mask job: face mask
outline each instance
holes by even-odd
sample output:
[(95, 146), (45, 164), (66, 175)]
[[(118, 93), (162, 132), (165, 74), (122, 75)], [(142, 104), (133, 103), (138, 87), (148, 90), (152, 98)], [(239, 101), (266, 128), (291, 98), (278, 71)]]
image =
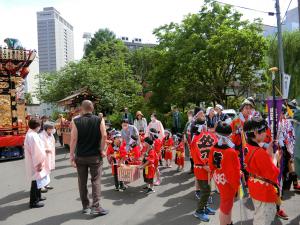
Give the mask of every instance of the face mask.
[(155, 122), (155, 117), (151, 117), (151, 121), (154, 122)]
[(189, 116), (188, 119), (190, 121), (192, 121), (193, 117), (191, 116)]

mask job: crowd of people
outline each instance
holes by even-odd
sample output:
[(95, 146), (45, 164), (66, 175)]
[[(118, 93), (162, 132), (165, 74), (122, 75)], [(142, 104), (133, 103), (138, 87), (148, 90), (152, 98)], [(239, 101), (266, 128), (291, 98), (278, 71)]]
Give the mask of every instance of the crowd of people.
[[(254, 215), (254, 225), (261, 225), (271, 224), (276, 214), (279, 218), (288, 219), (287, 215), (281, 207), (281, 198), (285, 191), (290, 190), (292, 183), (294, 190), (299, 191), (300, 187), (293, 163), (295, 140), (293, 125), (287, 113), (288, 109), (284, 104), (279, 120), (278, 134), (274, 140), (271, 130), (265, 117), (257, 111), (254, 99), (250, 97), (244, 100), (240, 107), (238, 115), (233, 119), (223, 112), (223, 106), (218, 104), (214, 107), (203, 108), (197, 107), (187, 112), (188, 120), (181, 134), (181, 116), (177, 108), (173, 111), (173, 126), (171, 130), (165, 129), (155, 113), (151, 113), (149, 125), (141, 111), (136, 112), (135, 119), (126, 107), (121, 122), (122, 130), (116, 130), (100, 116), (93, 115), (94, 108), (92, 102), (86, 100), (82, 102), (82, 113), (71, 121), (70, 163), (77, 169), (80, 196), (84, 213), (95, 215), (106, 215), (109, 211), (102, 208), (100, 202), (100, 192), (103, 158), (106, 157), (111, 167), (115, 185), (115, 191), (126, 191), (127, 185), (118, 178), (118, 170), (125, 165), (133, 165), (142, 170), (145, 184), (145, 195), (155, 192), (154, 186), (159, 186), (162, 181), (161, 167), (171, 168), (174, 160), (178, 171), (184, 170), (186, 157), (190, 157), (190, 166), (189, 173), (195, 176), (195, 196), (198, 201), (197, 207), (193, 215), (202, 221), (209, 221), (210, 215), (215, 215), (216, 211), (210, 207), (212, 200), (211, 184), (214, 183), (220, 195), (220, 208), (219, 219), (221, 225), (233, 224), (231, 214), (235, 198), (243, 193), (248, 193), (252, 200), (255, 208)], [(50, 182), (50, 171), (54, 169), (55, 143), (53, 136), (55, 126), (44, 122), (42, 132), (40, 121), (36, 119), (31, 119), (25, 141), (25, 148), (27, 167), (32, 181), (30, 199), (30, 208), (42, 207), (41, 188), (51, 189)], [(88, 197), (87, 184), (88, 170), (91, 175), (93, 201), (91, 205)]]

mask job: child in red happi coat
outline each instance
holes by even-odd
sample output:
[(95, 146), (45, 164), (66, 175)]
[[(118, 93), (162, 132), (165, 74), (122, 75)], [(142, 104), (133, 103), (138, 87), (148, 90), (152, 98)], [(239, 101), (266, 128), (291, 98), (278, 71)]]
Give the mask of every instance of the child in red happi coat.
[(185, 148), (184, 143), (182, 139), (183, 139), (183, 136), (181, 134), (177, 134), (177, 142), (176, 151), (175, 164), (179, 165), (178, 166), (177, 170), (180, 171), (182, 171), (184, 167), (185, 155), (185, 150), (184, 152)]
[(115, 132), (113, 135), (113, 143), (110, 144), (107, 149), (107, 157), (109, 162), (112, 166), (112, 175), (114, 176), (115, 186), (115, 190), (118, 191), (122, 191), (126, 190), (126, 187), (125, 187), (123, 182), (118, 180), (118, 169), (123, 162), (124, 164), (124, 162), (126, 158), (126, 144), (124, 141), (122, 144), (122, 140), (121, 133), (119, 132)]
[(164, 158), (166, 161), (166, 166), (170, 168), (172, 167), (171, 164), (172, 159), (173, 157), (173, 153), (172, 153), (174, 146), (174, 141), (171, 135), (171, 132), (167, 130), (165, 130), (165, 138), (164, 136), (162, 143), (163, 141), (164, 154)]
[(138, 141), (136, 137), (135, 136), (131, 136), (130, 143), (130, 148), (128, 153), (127, 154), (127, 163), (130, 165), (140, 165), (141, 163), (141, 151), (140, 147), (137, 142)]
[(140, 169), (143, 169), (143, 172), (144, 180), (147, 185), (146, 190), (147, 188), (147, 192), (145, 193), (149, 194), (155, 192), (153, 188), (154, 185), (155, 167), (156, 154), (153, 148), (153, 142), (150, 137), (148, 137), (144, 139), (145, 147), (146, 145), (147, 149), (144, 155), (143, 163), (140, 167)]
[(196, 131), (191, 144), (191, 155), (193, 159), (194, 163), (194, 174), (196, 178), (196, 182), (201, 191), (200, 199), (199, 200), (197, 209), (193, 215), (202, 221), (207, 222), (209, 221), (209, 215), (214, 215), (216, 211), (208, 207), (208, 200), (210, 196), (211, 191), (210, 180), (210, 170), (208, 164), (208, 160), (210, 152), (211, 147), (216, 143), (217, 137), (212, 133), (207, 131), (205, 123), (205, 116), (203, 121), (202, 118), (195, 123)]
[(155, 187), (156, 186), (160, 185), (161, 181), (160, 172), (158, 166), (159, 166), (159, 162), (161, 162), (162, 158), (161, 150), (162, 148), (162, 141), (159, 139), (158, 132), (155, 128), (151, 128), (149, 131), (149, 137), (153, 142), (153, 147), (156, 155), (155, 163), (156, 177), (156, 181), (154, 183)]
[(234, 199), (239, 187), (240, 183), (240, 164), (238, 154), (234, 148), (234, 144), (230, 141), (230, 136), (232, 132), (232, 128), (224, 122), (219, 121), (215, 130), (217, 134), (218, 139), (218, 143), (212, 148), (209, 157), (209, 166), (215, 182), (220, 192), (220, 211), (219, 215), (220, 225), (228, 225), (232, 224), (231, 216)]

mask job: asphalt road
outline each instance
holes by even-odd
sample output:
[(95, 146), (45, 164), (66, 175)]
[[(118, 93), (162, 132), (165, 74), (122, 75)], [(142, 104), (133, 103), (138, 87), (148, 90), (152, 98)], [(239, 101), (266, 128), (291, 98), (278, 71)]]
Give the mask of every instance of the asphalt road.
[[(1, 183), (0, 188), (0, 225), (57, 225), (61, 224), (84, 225), (193, 225), (200, 224), (200, 221), (192, 216), (197, 203), (194, 196), (194, 177), (188, 174), (188, 162), (184, 172), (177, 172), (175, 166), (170, 169), (162, 169), (163, 182), (160, 187), (156, 187), (156, 193), (147, 196), (142, 189), (143, 185), (142, 179), (131, 184), (125, 192), (115, 192), (110, 168), (105, 159), (102, 181), (102, 206), (111, 211), (108, 215), (101, 217), (93, 217), (81, 214), (81, 205), (77, 185), (77, 175), (75, 169), (70, 167), (68, 157), (67, 151), (63, 149), (57, 149), (56, 168), (51, 175), (51, 185), (55, 188), (44, 195), (47, 197), (45, 208), (35, 209), (29, 209), (28, 205), (29, 197), (29, 185), (25, 177), (24, 164), (24, 160), (1, 162), (0, 165)], [(300, 194), (291, 191), (286, 194), (283, 206), (286, 211), (289, 215), (290, 219), (286, 221), (274, 219), (274, 225), (296, 225), (300, 224)], [(237, 200), (234, 205), (233, 212), (233, 220), (234, 224), (239, 224), (248, 225), (252, 224), (253, 205), (250, 199), (244, 199), (243, 202)], [(219, 204), (219, 195), (215, 193), (213, 197), (214, 201), (212, 208), (218, 209)], [(218, 225), (218, 215), (210, 217), (210, 222), (201, 224)], [(91, 192), (91, 185), (89, 189)]]

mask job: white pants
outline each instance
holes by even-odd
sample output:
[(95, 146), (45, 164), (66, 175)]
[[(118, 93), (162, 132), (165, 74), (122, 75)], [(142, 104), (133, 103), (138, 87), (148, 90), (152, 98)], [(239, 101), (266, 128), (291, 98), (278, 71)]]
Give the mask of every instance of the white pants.
[(269, 203), (258, 201), (253, 199), (254, 207), (255, 207), (254, 216), (253, 225), (271, 225), (271, 224), (274, 220), (276, 213), (276, 204), (274, 203)]

